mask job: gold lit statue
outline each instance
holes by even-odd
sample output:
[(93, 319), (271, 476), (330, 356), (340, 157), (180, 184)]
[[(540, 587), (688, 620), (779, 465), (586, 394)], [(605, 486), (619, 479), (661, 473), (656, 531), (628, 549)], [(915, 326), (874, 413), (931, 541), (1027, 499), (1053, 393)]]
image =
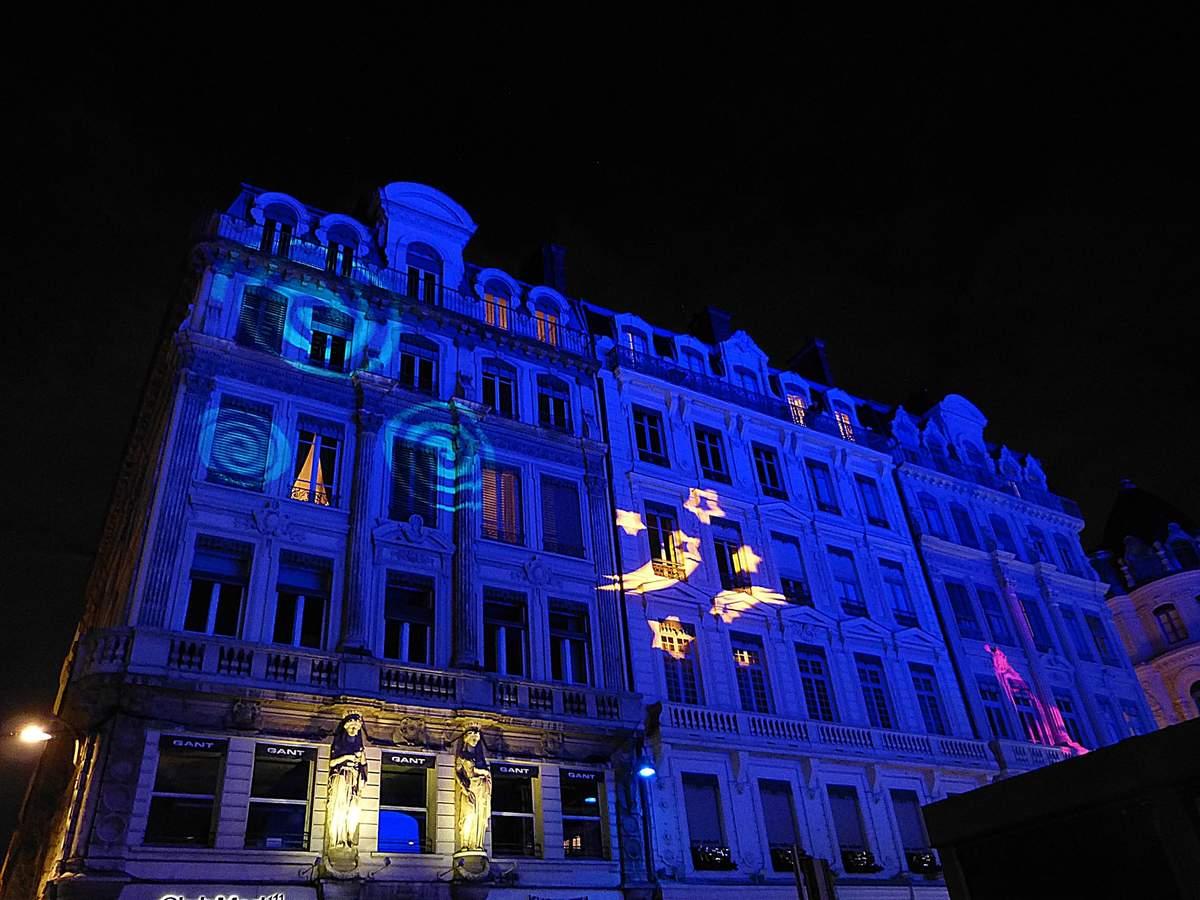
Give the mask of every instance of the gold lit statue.
[(366, 785), (368, 773), (365, 752), (367, 734), (361, 714), (351, 713), (343, 718), (335, 731), (332, 742), (327, 794), (325, 844), (325, 854), (332, 868), (342, 871), (356, 867), (361, 794)]
[(484, 847), (484, 839), (491, 818), (492, 800), (492, 778), (484, 752), (481, 729), (478, 725), (471, 725), (464, 732), (455, 754), (455, 763), (457, 814), (456, 826), (458, 848), (451, 865), (456, 879), (479, 880), (487, 876), (490, 866)]

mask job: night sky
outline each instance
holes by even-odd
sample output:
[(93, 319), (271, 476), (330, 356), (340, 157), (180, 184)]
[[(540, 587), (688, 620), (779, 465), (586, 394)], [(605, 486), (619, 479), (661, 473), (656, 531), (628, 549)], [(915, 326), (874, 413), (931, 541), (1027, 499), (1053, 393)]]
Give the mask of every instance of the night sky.
[[(264, 60), (256, 42), (240, 36), (220, 55), (193, 56), (174, 46), (149, 55), (98, 50), (21, 75), (36, 91), (10, 91), (7, 237), (2, 244), (9, 481), (2, 510), (9, 627), (0, 634), (4, 730), (25, 713), (49, 709), (124, 446), (169, 303), (178, 294), (194, 224), (232, 201), (242, 180), (329, 210), (360, 213), (378, 185), (397, 180), (428, 182), (462, 203), (480, 225), (468, 257), (527, 277), (541, 241), (564, 244), (570, 293), (680, 331), (707, 304), (724, 306), (780, 365), (814, 335), (825, 339), (837, 384), (854, 393), (920, 410), (949, 392), (962, 393), (989, 417), (988, 438), (1041, 458), (1054, 491), (1080, 501), (1094, 542), (1124, 474), (1195, 515), (1200, 512), (1194, 444), (1200, 279), (1195, 74), (1169, 23), (1100, 35), (1081, 25), (1051, 34), (1027, 21), (1006, 35), (905, 38), (889, 33), (828, 35), (791, 22), (742, 41), (736, 30), (693, 43), (674, 36), (678, 59), (609, 44), (600, 52), (439, 43), (427, 57), (409, 57), (418, 34), (347, 63), (277, 53)], [(12, 823), (33, 754), (7, 741), (0, 753), (0, 841)], [(736, 44), (755, 61), (737, 63), (727, 51)]]

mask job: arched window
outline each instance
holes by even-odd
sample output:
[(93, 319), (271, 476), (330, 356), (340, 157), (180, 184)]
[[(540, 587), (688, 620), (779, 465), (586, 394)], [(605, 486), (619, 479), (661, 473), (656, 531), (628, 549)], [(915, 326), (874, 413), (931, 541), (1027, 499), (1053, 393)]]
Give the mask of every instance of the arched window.
[(645, 334), (639, 330), (628, 326), (622, 327), (621, 338), (621, 342), (623, 346), (637, 355), (645, 355), (648, 351), (648, 343)]
[(1200, 567), (1200, 558), (1193, 543), (1185, 540), (1177, 539), (1170, 542), (1171, 550), (1180, 568), (1186, 570)]
[(756, 374), (751, 370), (745, 367), (739, 366), (734, 366), (734, 373), (739, 386), (748, 391), (754, 393), (758, 393), (760, 389), (758, 378)]
[(537, 302), (534, 308), (535, 321), (537, 338), (553, 346), (557, 346), (559, 342), (560, 310), (555, 304), (543, 299)]
[(509, 287), (502, 281), (498, 279), (489, 279), (484, 285), (485, 322), (489, 325), (505, 330), (510, 328), (510, 315), (513, 303)]
[(1165, 639), (1168, 644), (1174, 644), (1179, 643), (1187, 639), (1188, 635), (1187, 629), (1180, 616), (1176, 607), (1172, 604), (1164, 604), (1152, 610)]
[(329, 229), (327, 241), (328, 245), (326, 264), (326, 271), (333, 272), (348, 277), (352, 274), (353, 264), (358, 241), (358, 237), (352, 228), (344, 224), (335, 225)]
[(786, 394), (786, 398), (790, 414), (793, 422), (799, 425), (805, 425), (808, 411), (808, 403), (804, 395), (794, 389), (789, 388)]
[(846, 440), (852, 441), (856, 440), (852, 415), (851, 411), (849, 406), (843, 402), (839, 401), (834, 401), (833, 406), (834, 416), (837, 422), (840, 436)]
[(414, 242), (408, 245), (406, 253), (407, 281), (407, 295), (412, 298), (421, 300), (428, 303), (437, 303), (439, 299), (439, 290), (443, 277), (443, 264), (440, 256), (435, 249), (424, 243)]
[(287, 256), (291, 241), (297, 225), (297, 216), (293, 209), (286, 204), (277, 202), (267, 205), (263, 211), (264, 217), (262, 239), (260, 246), (262, 251), (276, 255)]

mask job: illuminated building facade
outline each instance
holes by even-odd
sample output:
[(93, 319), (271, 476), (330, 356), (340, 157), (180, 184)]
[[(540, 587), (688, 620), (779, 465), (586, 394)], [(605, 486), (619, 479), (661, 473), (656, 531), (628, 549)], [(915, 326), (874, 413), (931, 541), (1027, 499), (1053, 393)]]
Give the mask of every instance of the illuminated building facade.
[[(841, 897), (946, 896), (918, 807), (1002, 777), (1063, 759), (1086, 745), (1107, 741), (1093, 698), (1127, 698), (1133, 719), (1145, 713), (1131, 670), (1118, 659), (1079, 658), (1057, 619), (1028, 628), (1039, 604), (1070, 605), (1111, 633), (1100, 586), (1086, 568), (1076, 534), (1083, 524), (1073, 506), (1049, 495), (1032, 459), (1016, 477), (1023, 491), (998, 483), (1016, 461), (1004, 450), (998, 464), (975, 458), (964, 436), (983, 452), (982, 415), (963, 399), (950, 396), (920, 420), (770, 364), (760, 348), (716, 309), (690, 335), (663, 331), (636, 316), (589, 306), (589, 319), (602, 363), (600, 385), (607, 422), (634, 684), (650, 708), (648, 732), (658, 765), (652, 820), (654, 864), (666, 897), (702, 890), (793, 896), (793, 847), (813, 884), (834, 878)], [(1071, 554), (1062, 567), (1009, 546), (1015, 539), (1002, 529), (999, 549), (990, 536), (1003, 518), (1023, 539), (1039, 534)], [(973, 527), (955, 541), (929, 502), (945, 505), (944, 519)], [(980, 472), (951, 462), (967, 452)], [(1046, 628), (1055, 628), (1052, 647), (1039, 649)], [(985, 611), (965, 620), (981, 596)]]
[(1158, 725), (1163, 727), (1200, 716), (1200, 530), (1187, 514), (1128, 480), (1123, 481), (1106, 525), (1101, 548), (1092, 554), (1092, 564), (1109, 589), (1107, 600), (1125, 649), (1133, 663)]
[[(28, 900), (52, 882), (58, 898), (260, 897), (340, 897), (449, 896), (451, 857), (456, 848), (455, 747), (478, 725), (493, 785), (485, 845), (497, 883), (492, 896), (554, 895), (556, 886), (605, 898), (646, 880), (637, 814), (624, 799), (642, 708), (627, 685), (607, 483), (594, 388), (595, 365), (579, 305), (561, 292), (561, 256), (547, 248), (551, 285), (533, 286), (462, 260), (475, 223), (455, 201), (428, 187), (397, 182), (380, 189), (372, 224), (315, 210), (289, 196), (246, 188), (193, 250), (194, 280), (156, 369), (108, 521), (56, 713), (80, 731), (82, 747), (71, 779), (55, 783), (46, 765), (7, 862), (4, 897)], [(363, 721), (338, 739), (352, 752), (365, 745), (366, 779), (334, 830), (325, 821), (332, 736), (359, 712)], [(326, 841), (332, 833), (345, 845), (336, 871)]]

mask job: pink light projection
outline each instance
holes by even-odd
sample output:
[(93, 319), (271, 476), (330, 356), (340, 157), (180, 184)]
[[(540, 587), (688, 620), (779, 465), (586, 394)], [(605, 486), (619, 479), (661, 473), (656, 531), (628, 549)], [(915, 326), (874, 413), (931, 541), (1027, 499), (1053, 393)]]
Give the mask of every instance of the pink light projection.
[(1030, 687), (1028, 683), (1009, 661), (1006, 654), (999, 648), (985, 643), (985, 649), (991, 654), (993, 667), (997, 680), (1013, 708), (1019, 710), (1023, 707), (1018, 701), (1018, 695), (1026, 698), (1031, 702), (1038, 720), (1038, 727), (1040, 732), (1050, 738), (1053, 744), (1067, 749), (1074, 755), (1081, 755), (1087, 753), (1087, 749), (1070, 737), (1065, 725), (1061, 712), (1057, 706), (1052, 704), (1048, 707)]

